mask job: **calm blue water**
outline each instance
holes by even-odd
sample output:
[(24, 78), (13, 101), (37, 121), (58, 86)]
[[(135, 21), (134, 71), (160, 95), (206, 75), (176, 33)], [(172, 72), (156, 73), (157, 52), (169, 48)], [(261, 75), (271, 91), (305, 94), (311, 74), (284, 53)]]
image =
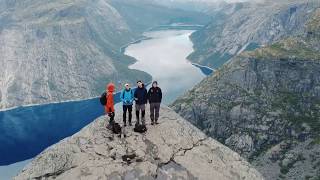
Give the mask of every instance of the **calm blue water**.
[[(71, 135), (79, 131), (79, 130), (104, 113), (103, 107), (100, 103), (98, 98), (93, 99), (74, 102), (66, 102), (54, 104), (42, 105), (26, 107), (22, 107), (11, 110), (0, 112), (0, 130), (1, 134), (0, 139), (0, 165), (6, 165), (31, 158), (38, 154), (47, 147), (57, 142), (62, 139)], [(115, 95), (115, 101), (120, 102), (119, 93)]]
[[(0, 112), (0, 165), (6, 165), (32, 158), (49, 146), (68, 136), (72, 135), (104, 113), (104, 110), (100, 103), (98, 98), (94, 99), (72, 102), (66, 102), (54, 104), (32, 106), (28, 107), (22, 107), (6, 111)], [(138, 59), (135, 67), (150, 73), (155, 78), (159, 81), (164, 93), (164, 103), (169, 103), (190, 88), (204, 77), (212, 73), (210, 69), (198, 66), (200, 70), (187, 61), (186, 57), (193, 51), (191, 42), (188, 37), (192, 31), (164, 31), (162, 32), (152, 32), (153, 40), (144, 40), (138, 43), (129, 46), (127, 53)], [(148, 68), (149, 64), (154, 65), (155, 60), (157, 63), (157, 68)], [(119, 93), (115, 95), (115, 102), (119, 102)], [(173, 84), (179, 81), (179, 86)], [(160, 59), (150, 58), (152, 57), (160, 57)]]

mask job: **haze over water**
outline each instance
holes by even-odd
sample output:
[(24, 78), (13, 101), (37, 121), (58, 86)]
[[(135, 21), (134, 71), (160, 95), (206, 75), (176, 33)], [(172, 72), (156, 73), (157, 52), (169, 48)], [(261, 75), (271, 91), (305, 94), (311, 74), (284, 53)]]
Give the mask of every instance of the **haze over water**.
[(153, 39), (145, 40), (137, 44), (133, 44), (126, 48), (125, 54), (134, 57), (139, 61), (129, 67), (131, 68), (147, 72), (153, 76), (153, 80), (157, 80), (164, 94), (164, 103), (169, 104), (174, 101), (177, 97), (181, 95), (203, 79), (205, 76), (200, 69), (192, 65), (186, 58), (189, 54), (193, 52), (193, 45), (189, 38), (193, 30), (163, 30), (161, 31), (153, 31), (145, 33), (143, 35)]

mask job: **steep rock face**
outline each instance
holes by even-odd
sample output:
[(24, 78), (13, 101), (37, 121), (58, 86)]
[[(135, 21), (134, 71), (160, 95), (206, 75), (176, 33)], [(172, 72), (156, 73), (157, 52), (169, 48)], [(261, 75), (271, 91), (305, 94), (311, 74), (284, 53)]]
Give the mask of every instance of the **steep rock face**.
[(315, 8), (320, 7), (319, 1), (286, 1), (278, 1), (269, 0), (258, 3), (241, 3), (225, 6), (217, 12), (214, 12), (213, 21), (203, 29), (193, 34), (191, 38), (195, 44), (195, 52), (190, 55), (189, 57), (192, 61), (215, 68), (219, 67), (228, 60), (234, 56), (245, 50), (254, 49), (262, 45), (267, 45), (285, 37), (302, 33), (306, 22)]
[[(150, 77), (144, 73), (127, 69), (128, 63), (134, 61), (119, 54), (119, 46), (135, 38), (127, 24), (118, 12), (104, 0), (97, 0), (93, 2), (82, 0), (75, 0), (63, 1), (59, 0), (51, 1), (38, 1), (30, 0), (21, 2), (19, 1), (10, 1), (0, 0), (4, 4), (4, 8), (0, 14), (0, 60), (1, 64), (0, 71), (0, 108), (4, 108), (19, 105), (34, 103), (40, 103), (72, 99), (85, 98), (95, 96), (102, 91), (106, 81), (113, 80), (113, 81), (124, 80), (132, 81), (134, 76), (148, 80)], [(118, 71), (122, 71), (120, 75)]]
[(245, 52), (233, 59), (214, 74), (203, 81), (192, 90), (175, 102), (172, 106), (178, 113), (208, 134), (242, 155), (253, 163), (268, 180), (280, 178), (289, 179), (302, 179), (306, 178), (315, 179), (319, 178), (320, 148), (319, 140), (320, 128), (320, 78), (319, 27), (320, 9), (317, 9), (306, 27), (306, 35), (285, 39), (267, 47), (261, 48), (251, 52)]
[[(126, 179), (220, 179), (250, 179), (255, 180), (262, 179), (261, 175), (237, 154), (226, 147), (205, 135), (170, 109), (166, 107), (161, 108), (160, 124), (156, 126), (148, 126), (148, 131), (144, 134), (139, 134), (134, 132), (128, 126), (125, 130), (126, 138), (114, 134), (105, 128), (106, 118), (104, 117), (99, 118), (76, 134), (48, 148), (34, 159), (30, 164), (25, 167), (22, 171), (15, 179)], [(115, 120), (121, 122), (120, 117)]]
[(279, 142), (298, 132), (297, 136), (305, 131), (295, 131), (292, 126), (297, 123), (299, 128), (303, 120), (310, 121), (309, 126), (315, 126), (319, 116), (318, 112), (320, 96), (320, 73), (318, 69), (320, 68), (320, 62), (300, 60), (264, 60), (249, 58), (239, 58), (235, 59), (220, 70), (215, 75), (208, 78), (203, 81), (191, 91), (176, 101), (173, 105), (174, 109), (200, 127), (208, 134), (227, 144), (231, 145), (242, 154), (249, 157), (256, 151), (258, 151), (263, 147)]

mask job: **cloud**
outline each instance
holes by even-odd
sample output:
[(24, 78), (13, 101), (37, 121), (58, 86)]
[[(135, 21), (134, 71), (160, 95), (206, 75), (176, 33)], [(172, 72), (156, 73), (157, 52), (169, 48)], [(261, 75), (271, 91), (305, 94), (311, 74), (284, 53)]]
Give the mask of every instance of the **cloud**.
[(230, 3), (235, 2), (262, 2), (265, 0), (225, 0), (225, 1)]

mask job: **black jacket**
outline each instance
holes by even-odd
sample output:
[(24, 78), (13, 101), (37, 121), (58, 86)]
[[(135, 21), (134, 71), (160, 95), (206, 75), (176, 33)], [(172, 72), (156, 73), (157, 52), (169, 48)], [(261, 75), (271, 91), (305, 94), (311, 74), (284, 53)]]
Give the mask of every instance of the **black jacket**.
[(157, 87), (151, 87), (148, 92), (148, 97), (149, 103), (161, 103), (162, 97), (162, 93), (161, 88)]
[(144, 87), (140, 88), (139, 87), (135, 90), (134, 95), (135, 100), (136, 104), (140, 105), (148, 103), (147, 102), (147, 91), (145, 87), (143, 86)]

